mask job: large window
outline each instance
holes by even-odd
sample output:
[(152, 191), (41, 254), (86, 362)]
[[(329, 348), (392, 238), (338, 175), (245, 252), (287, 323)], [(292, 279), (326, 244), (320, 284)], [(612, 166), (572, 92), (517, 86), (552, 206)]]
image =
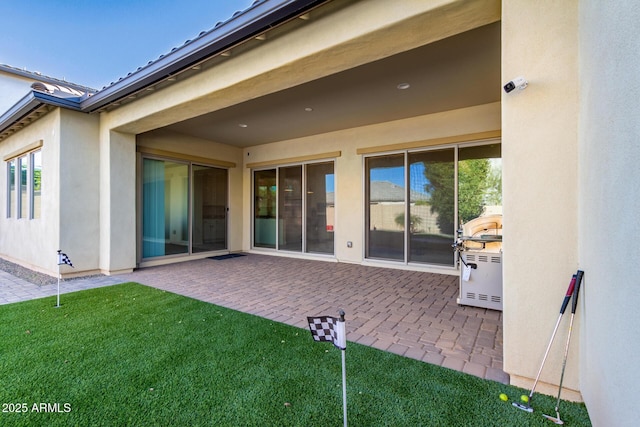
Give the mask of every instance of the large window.
[(42, 158), (41, 151), (37, 150), (22, 155), (7, 161), (7, 187), (6, 214), (8, 218), (12, 217), (26, 219), (26, 218), (33, 219), (40, 218), (41, 214), (42, 167)]
[(497, 213), (502, 213), (501, 190), (501, 155), (499, 143), (450, 147), (416, 151), (410, 151), (366, 158), (365, 162), (367, 207), (366, 216), (367, 229), (366, 242), (366, 257), (413, 263), (453, 266), (455, 261), (452, 245), (458, 225), (482, 215)]
[(325, 162), (281, 167), (254, 171), (253, 178), (254, 213), (253, 230), (253, 246), (259, 248), (268, 248), (296, 252), (334, 254), (334, 162)]
[(186, 162), (149, 158), (143, 158), (142, 211), (142, 257), (146, 258), (202, 252), (226, 249), (227, 170), (218, 168), (190, 164)]

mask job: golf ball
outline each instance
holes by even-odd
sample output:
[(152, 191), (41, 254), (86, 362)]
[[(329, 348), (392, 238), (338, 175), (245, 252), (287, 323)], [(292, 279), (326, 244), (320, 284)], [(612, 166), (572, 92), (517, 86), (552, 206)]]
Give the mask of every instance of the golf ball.
[(501, 393), (499, 396), (502, 401), (506, 401), (508, 400), (508, 396), (504, 393)]
[(522, 401), (526, 403), (530, 400), (529, 399), (528, 396), (524, 395), (521, 396), (521, 401)]

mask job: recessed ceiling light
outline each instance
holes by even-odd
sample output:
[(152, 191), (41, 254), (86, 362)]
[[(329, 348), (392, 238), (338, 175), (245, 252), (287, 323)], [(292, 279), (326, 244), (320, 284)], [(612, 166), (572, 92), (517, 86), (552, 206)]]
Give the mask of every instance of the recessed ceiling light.
[(309, 107), (307, 107), (304, 109), (306, 112), (310, 112), (313, 111), (313, 108)]
[(241, 123), (237, 125), (242, 128), (247, 128), (248, 126), (248, 125), (244, 123)]
[(397, 85), (397, 89), (401, 90), (405, 90), (411, 87), (409, 83), (401, 83)]

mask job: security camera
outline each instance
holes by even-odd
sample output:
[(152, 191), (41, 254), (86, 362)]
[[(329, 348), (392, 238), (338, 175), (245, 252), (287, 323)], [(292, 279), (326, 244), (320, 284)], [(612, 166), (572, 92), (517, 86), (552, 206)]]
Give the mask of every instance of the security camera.
[(527, 80), (523, 77), (519, 76), (510, 81), (506, 84), (503, 87), (506, 93), (510, 93), (512, 91), (517, 88), (517, 89), (522, 90), (526, 88), (528, 84)]

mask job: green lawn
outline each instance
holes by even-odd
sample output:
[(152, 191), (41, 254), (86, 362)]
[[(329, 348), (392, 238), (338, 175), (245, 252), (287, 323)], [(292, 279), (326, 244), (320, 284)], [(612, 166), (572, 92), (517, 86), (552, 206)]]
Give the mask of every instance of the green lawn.
[[(3, 406), (0, 415), (0, 425), (53, 426), (342, 426), (341, 352), (328, 343), (314, 343), (308, 331), (137, 284), (129, 283), (63, 295), (61, 308), (55, 308), (55, 297), (0, 306), (0, 402)], [(499, 394), (505, 392), (512, 400), (529, 391), (481, 379), (349, 342), (346, 355), (349, 426), (553, 426), (541, 413), (554, 414), (555, 398), (536, 395), (533, 414), (525, 413), (500, 400)], [(566, 425), (573, 426), (590, 425), (585, 405), (562, 401), (560, 413)]]

